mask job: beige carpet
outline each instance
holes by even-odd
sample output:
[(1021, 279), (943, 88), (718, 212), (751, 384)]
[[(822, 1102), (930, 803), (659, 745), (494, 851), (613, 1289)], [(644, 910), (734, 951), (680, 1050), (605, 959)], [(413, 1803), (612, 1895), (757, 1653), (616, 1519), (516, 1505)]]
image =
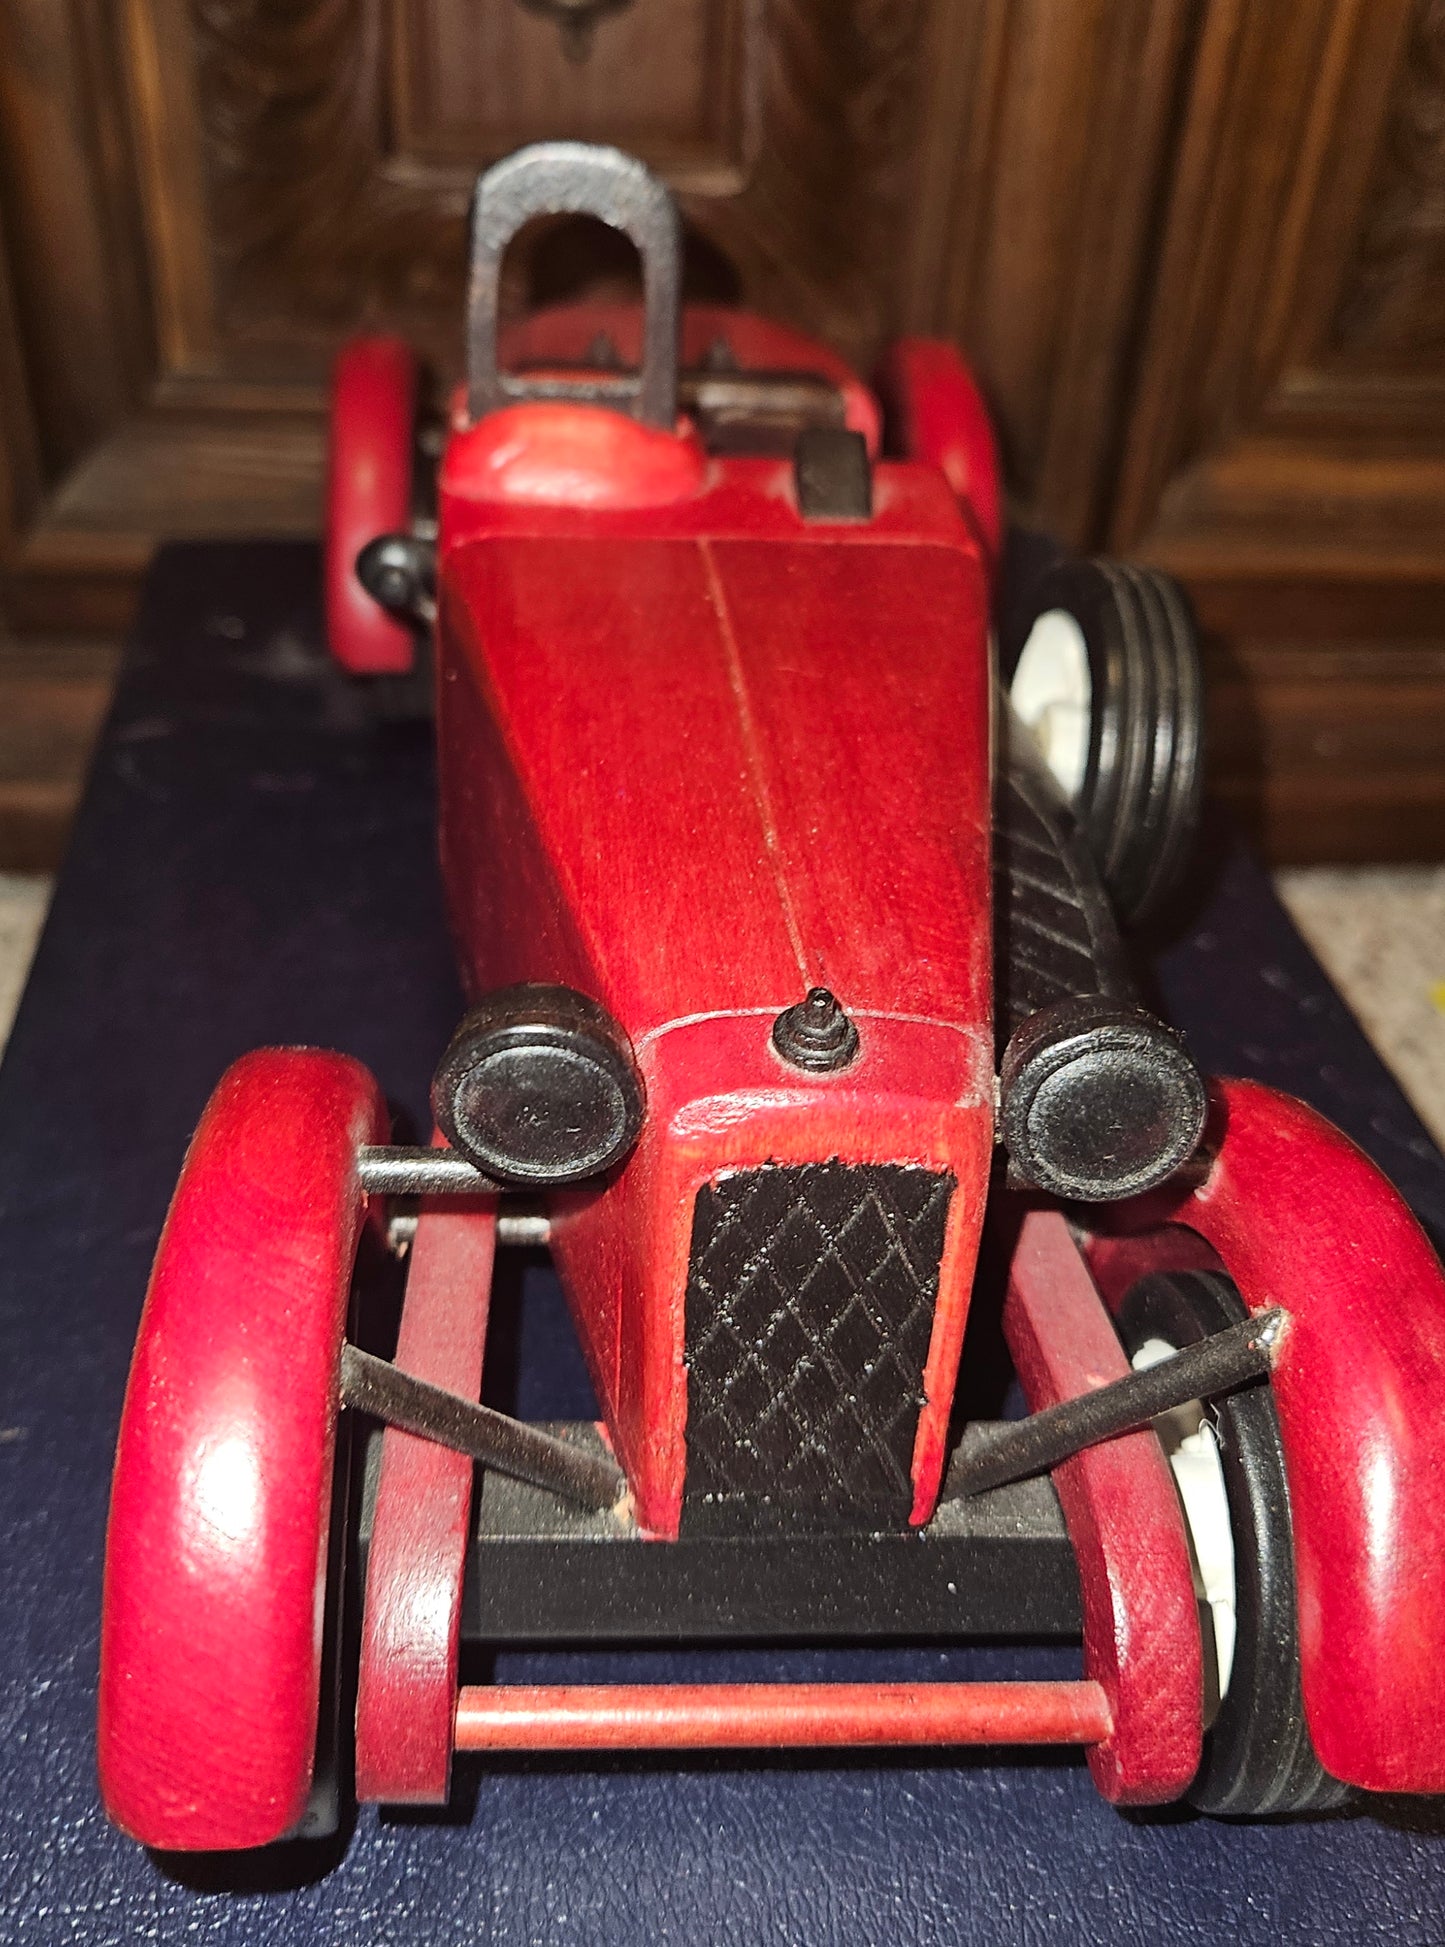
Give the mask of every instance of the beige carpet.
[(1278, 873), (1276, 884), (1296, 923), (1439, 1144), (1445, 1149), (1445, 866), (1406, 866), (1390, 868), (1311, 868)]
[[(1433, 867), (1296, 869), (1278, 874), (1278, 887), (1295, 920), (1434, 1135), (1445, 1147), (1445, 866)], [(44, 916), (51, 881), (43, 878), (0, 873), (0, 1048), (6, 1038)]]
[(51, 885), (49, 878), (0, 873), (0, 1048), (3, 1048), (22, 990), (47, 908)]

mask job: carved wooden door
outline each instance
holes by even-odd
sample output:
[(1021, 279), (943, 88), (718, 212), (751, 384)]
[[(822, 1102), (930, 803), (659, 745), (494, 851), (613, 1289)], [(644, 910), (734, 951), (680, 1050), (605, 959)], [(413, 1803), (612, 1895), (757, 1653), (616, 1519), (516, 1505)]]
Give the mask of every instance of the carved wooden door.
[[(954, 334), (976, 363), (998, 421), (1015, 510), (1083, 546), (1114, 546), (1181, 572), (1209, 628), (1217, 782), (1281, 850), (1301, 855), (1445, 849), (1445, 333), (1445, 0), (606, 0), (0, 0), (0, 432), (8, 491), (3, 564), (11, 624), (47, 628), (118, 624), (156, 540), (169, 535), (316, 531), (326, 368), (338, 339), (361, 324), (401, 328), (445, 371), (457, 365), (465, 208), (475, 169), (521, 141), (548, 134), (608, 140), (641, 153), (672, 181), (685, 208), (691, 290), (759, 306), (828, 339), (864, 365), (899, 328)], [(545, 224), (522, 240), (509, 266), (512, 302), (546, 299), (630, 273), (608, 233)]]

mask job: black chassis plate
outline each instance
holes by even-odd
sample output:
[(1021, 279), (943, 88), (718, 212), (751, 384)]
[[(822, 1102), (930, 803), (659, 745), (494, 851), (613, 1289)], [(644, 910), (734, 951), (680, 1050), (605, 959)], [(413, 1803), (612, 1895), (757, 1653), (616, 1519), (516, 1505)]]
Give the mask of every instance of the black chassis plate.
[[(968, 1497), (945, 1492), (933, 1520), (922, 1530), (868, 1534), (688, 1536), (676, 1541), (653, 1541), (612, 1515), (572, 1509), (545, 1491), (487, 1473), (482, 1476), (462, 1616), (463, 1639), (485, 1643), (762, 1639), (1071, 1638), (1080, 1634), (1081, 1614), (1077, 1567), (1055, 1492), (1047, 1477)], [(549, 1430), (591, 1445), (599, 1436), (587, 1423), (550, 1423)]]

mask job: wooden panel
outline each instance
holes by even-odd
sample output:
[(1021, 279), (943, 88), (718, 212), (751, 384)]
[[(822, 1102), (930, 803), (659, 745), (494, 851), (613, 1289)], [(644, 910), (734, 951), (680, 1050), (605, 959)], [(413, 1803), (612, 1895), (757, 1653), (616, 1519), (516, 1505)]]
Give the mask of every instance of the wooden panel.
[(1207, 661), (1212, 753), (1217, 790), (1277, 858), (1304, 862), (1440, 855), (1445, 835), (1445, 641), (1420, 643), (1346, 639), (1305, 641), (1248, 639), (1209, 643)]
[[(1346, 810), (1288, 836), (1326, 771), (1313, 737), (1343, 739), (1323, 805), (1355, 764), (1362, 711), (1384, 737), (1398, 705), (1423, 710), (1435, 676), (1398, 677), (1400, 644), (1438, 668), (1445, 559), (1445, 0), (969, 0), (612, 0), (580, 55), (533, 0), (290, 0), (0, 0), (0, 564), (12, 624), (89, 631), (121, 626), (154, 543), (166, 535), (316, 531), (326, 371), (339, 338), (359, 325), (400, 328), (449, 376), (458, 365), (466, 201), (475, 168), (533, 135), (594, 136), (638, 149), (669, 176), (684, 201), (691, 294), (754, 305), (827, 340), (865, 367), (900, 326), (954, 335), (976, 363), (1000, 433), (1015, 510), (1082, 547), (1108, 546), (1171, 567), (1188, 581), (1228, 670), (1216, 706), (1220, 784), (1281, 845), (1438, 850), (1445, 842), (1415, 758), (1363, 757)], [(632, 274), (628, 247), (572, 219), (532, 227), (509, 258), (505, 301), (514, 309)], [(1376, 683), (1347, 660), (1374, 641)], [(1290, 644), (1320, 651), (1301, 678)]]
[[(10, 518), (4, 565), (11, 617), (27, 624), (118, 627), (157, 538), (191, 534), (316, 531), (326, 374), (336, 344), (350, 329), (383, 324), (406, 331), (447, 375), (458, 366), (466, 204), (476, 167), (543, 129), (635, 144), (682, 192), (689, 231), (688, 287), (701, 296), (744, 300), (828, 338), (866, 364), (896, 323), (928, 0), (639, 0), (599, 20), (586, 61), (571, 58), (555, 26), (509, 0), (293, 0), (118, 0), (114, 9), (0, 0), (0, 200), (13, 253), (0, 271), (1, 398)], [(516, 308), (619, 270), (580, 233), (540, 225), (511, 256), (507, 296)]]
[(28, 499), (92, 445), (122, 409), (146, 362), (148, 348), (134, 186), (121, 162), (117, 104), (98, 83), (117, 56), (113, 23), (103, 9), (58, 7), (52, 0), (9, 0), (0, 11), (0, 186), (24, 399), (12, 402), (29, 420)]
[(931, 99), (918, 202), (908, 319), (912, 326), (956, 336), (974, 362), (999, 427), (1010, 484), (1019, 509), (1078, 546), (1095, 540), (1116, 455), (1113, 442), (1165, 170), (1173, 104), (1189, 54), (1188, 23), (1196, 9), (1179, 0), (979, 0), (979, 5), (935, 9)]
[[(196, 171), (207, 178), (218, 363), (241, 377), (319, 379), (340, 333), (369, 318), (403, 326), (449, 371), (457, 365), (467, 203), (477, 168), (542, 130), (633, 145), (679, 188), (702, 255), (724, 260), (729, 290), (870, 356), (884, 333), (904, 185), (892, 165), (911, 153), (909, 101), (922, 0), (903, 0), (882, 11), (861, 0), (777, 0), (765, 13), (749, 0), (641, 0), (600, 22), (585, 66), (568, 59), (554, 27), (505, 0), (441, 0), (388, 12), (378, 0), (299, 0), (281, 14), (265, 0), (190, 0), (190, 74), (159, 23), (170, 0), (131, 0), (169, 52), (170, 80), (156, 113), (197, 123)], [(525, 262), (512, 280), (517, 309), (528, 300)], [(523, 59), (533, 79), (520, 93), (507, 78)]]
[(556, 23), (506, 0), (413, 0), (393, 6), (392, 23), (396, 53), (391, 118), (396, 163), (442, 164), (472, 172), (480, 159), (533, 140), (563, 138), (614, 142), (668, 173), (674, 182), (712, 194), (736, 193), (744, 178), (755, 121), (761, 30), (760, 11), (743, 0), (638, 0), (597, 20), (584, 58), (568, 57)]
[(1281, 856), (1314, 858), (1445, 852), (1445, 549), (1445, 332), (1439, 321), (1445, 270), (1445, 8), (1436, 0), (1305, 0), (1283, 11), (1265, 0), (1217, 0), (1207, 11), (1192, 67), (1116, 494), (1106, 523), (1109, 543), (1180, 573), (1219, 637), (1214, 695), (1216, 781)]
[(1435, 3), (1417, 7), (1393, 88), (1383, 141), (1376, 156), (1363, 220), (1342, 287), (1334, 321), (1335, 349), (1356, 364), (1387, 361), (1397, 375), (1417, 360), (1426, 360), (1438, 382), (1445, 353), (1445, 116), (1445, 10)]
[(118, 661), (117, 646), (111, 642), (62, 639), (36, 643), (0, 641), (0, 870), (53, 871), (59, 862), (77, 805), (91, 748), (108, 703)]
[(1422, 34), (1438, 17), (1432, 0), (1418, 0), (1413, 25), (1406, 0), (1309, 0), (1284, 14), (1259, 0), (1219, 0), (1199, 50), (1111, 529), (1114, 540), (1204, 572), (1210, 551), (1247, 548), (1257, 573), (1275, 559), (1286, 574), (1319, 567), (1349, 529), (1355, 572), (1415, 574), (1445, 488), (1445, 368), (1439, 360), (1360, 358), (1349, 349), (1350, 316), (1360, 316), (1357, 265), (1371, 222), (1366, 195), (1389, 146), (1400, 87), (1409, 97)]

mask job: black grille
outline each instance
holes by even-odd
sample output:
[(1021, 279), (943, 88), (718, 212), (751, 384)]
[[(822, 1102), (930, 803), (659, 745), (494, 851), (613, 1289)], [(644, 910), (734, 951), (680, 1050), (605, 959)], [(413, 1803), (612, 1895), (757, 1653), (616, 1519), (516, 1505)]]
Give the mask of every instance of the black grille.
[(685, 1317), (688, 1402), (684, 1530), (722, 1533), (757, 1526), (884, 1527), (905, 1524), (913, 1500), (910, 1471), (953, 1177), (906, 1166), (856, 1166), (831, 1162), (739, 1172), (700, 1189), (695, 1206)]

